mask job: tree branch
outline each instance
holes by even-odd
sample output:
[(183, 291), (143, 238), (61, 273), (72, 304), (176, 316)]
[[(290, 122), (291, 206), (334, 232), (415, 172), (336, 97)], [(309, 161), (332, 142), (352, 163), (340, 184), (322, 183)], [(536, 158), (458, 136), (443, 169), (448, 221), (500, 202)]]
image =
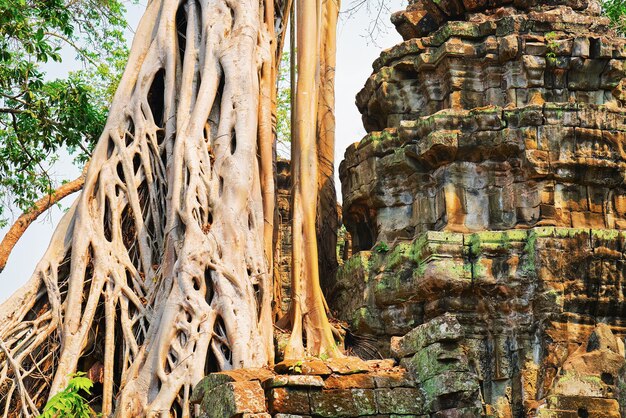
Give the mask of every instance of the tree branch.
[(82, 189), (84, 182), (87, 169), (87, 164), (78, 178), (62, 185), (51, 194), (39, 199), (29, 211), (23, 213), (11, 227), (0, 243), (0, 273), (4, 270), (9, 256), (18, 241), (26, 230), (39, 216), (53, 205), (69, 195)]
[(8, 108), (0, 107), (0, 113), (17, 114), (25, 113), (26, 111), (24, 110), (12, 108)]

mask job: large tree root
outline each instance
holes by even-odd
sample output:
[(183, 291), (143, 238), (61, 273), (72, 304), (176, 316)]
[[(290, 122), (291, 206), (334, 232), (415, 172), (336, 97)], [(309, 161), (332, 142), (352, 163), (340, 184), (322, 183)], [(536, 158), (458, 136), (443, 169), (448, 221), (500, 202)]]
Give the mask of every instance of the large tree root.
[(188, 400), (192, 386), (207, 372), (237, 367), (265, 365), (271, 358), (271, 287), (268, 262), (264, 254), (264, 218), (257, 147), (259, 92), (259, 70), (269, 55), (259, 0), (152, 0), (140, 24), (126, 70), (111, 107), (109, 120), (92, 158), (81, 195), (60, 224), (45, 255), (29, 282), (0, 308), (0, 413), (4, 416), (36, 416), (49, 397), (65, 387), (72, 372), (98, 370), (97, 401), (105, 416), (193, 416)]

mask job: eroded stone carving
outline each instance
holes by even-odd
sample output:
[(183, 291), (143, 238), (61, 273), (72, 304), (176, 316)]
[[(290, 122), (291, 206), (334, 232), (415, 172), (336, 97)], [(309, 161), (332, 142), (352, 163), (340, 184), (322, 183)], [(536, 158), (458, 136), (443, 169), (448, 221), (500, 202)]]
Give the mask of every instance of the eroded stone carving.
[(623, 339), (625, 330), (626, 173), (625, 40), (611, 33), (596, 1), (415, 0), (392, 20), (406, 41), (382, 53), (357, 101), (368, 136), (348, 149), (340, 170), (344, 200), (343, 219), (352, 236), (355, 255), (340, 269), (331, 306), (360, 333), (378, 336), (382, 353), (389, 353), (388, 337), (401, 335), (448, 312), (454, 314), (463, 328), (463, 353), (440, 351), (460, 361), (465, 354), (468, 368), (478, 376), (483, 413), (501, 417), (538, 416), (619, 416), (619, 372), (624, 363)]

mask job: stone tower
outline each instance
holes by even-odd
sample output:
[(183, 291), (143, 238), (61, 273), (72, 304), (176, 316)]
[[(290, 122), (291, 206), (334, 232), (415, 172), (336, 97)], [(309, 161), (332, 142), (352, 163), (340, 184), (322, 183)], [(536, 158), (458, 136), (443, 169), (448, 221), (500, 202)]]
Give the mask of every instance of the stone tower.
[(619, 369), (623, 366), (626, 317), (626, 149), (626, 90), (625, 85), (626, 41), (613, 33), (595, 0), (411, 0), (407, 9), (391, 17), (405, 41), (382, 53), (357, 101), (368, 135), (348, 149), (340, 168), (344, 201), (344, 222), (352, 235), (354, 256), (342, 266), (331, 300), (336, 313), (360, 333), (377, 336), (383, 355), (389, 349), (387, 341), (445, 313), (454, 314), (465, 330), (463, 348), (478, 379), (484, 412), (496, 416), (619, 416)]

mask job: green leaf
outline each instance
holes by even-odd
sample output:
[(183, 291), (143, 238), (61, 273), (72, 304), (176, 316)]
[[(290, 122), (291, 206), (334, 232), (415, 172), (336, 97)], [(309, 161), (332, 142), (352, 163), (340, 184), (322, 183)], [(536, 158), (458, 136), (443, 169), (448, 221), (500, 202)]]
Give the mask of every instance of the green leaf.
[[(0, 199), (9, 206), (22, 211), (32, 207), (34, 201), (42, 197), (57, 186), (47, 174), (59, 153), (69, 153), (79, 167), (83, 165), (104, 127), (110, 102), (125, 65), (127, 50), (123, 36), (126, 25), (122, 0), (81, 0), (77, 2), (54, 0), (28, 2), (24, 0), (0, 0), (0, 98), (0, 107), (14, 110), (18, 113), (0, 113)], [(84, 68), (63, 79), (49, 80), (45, 71), (47, 61), (62, 62), (61, 49), (72, 49), (84, 63)], [(0, 211), (0, 224), (6, 224), (7, 211)], [(89, 30), (77, 31), (78, 26)]]

